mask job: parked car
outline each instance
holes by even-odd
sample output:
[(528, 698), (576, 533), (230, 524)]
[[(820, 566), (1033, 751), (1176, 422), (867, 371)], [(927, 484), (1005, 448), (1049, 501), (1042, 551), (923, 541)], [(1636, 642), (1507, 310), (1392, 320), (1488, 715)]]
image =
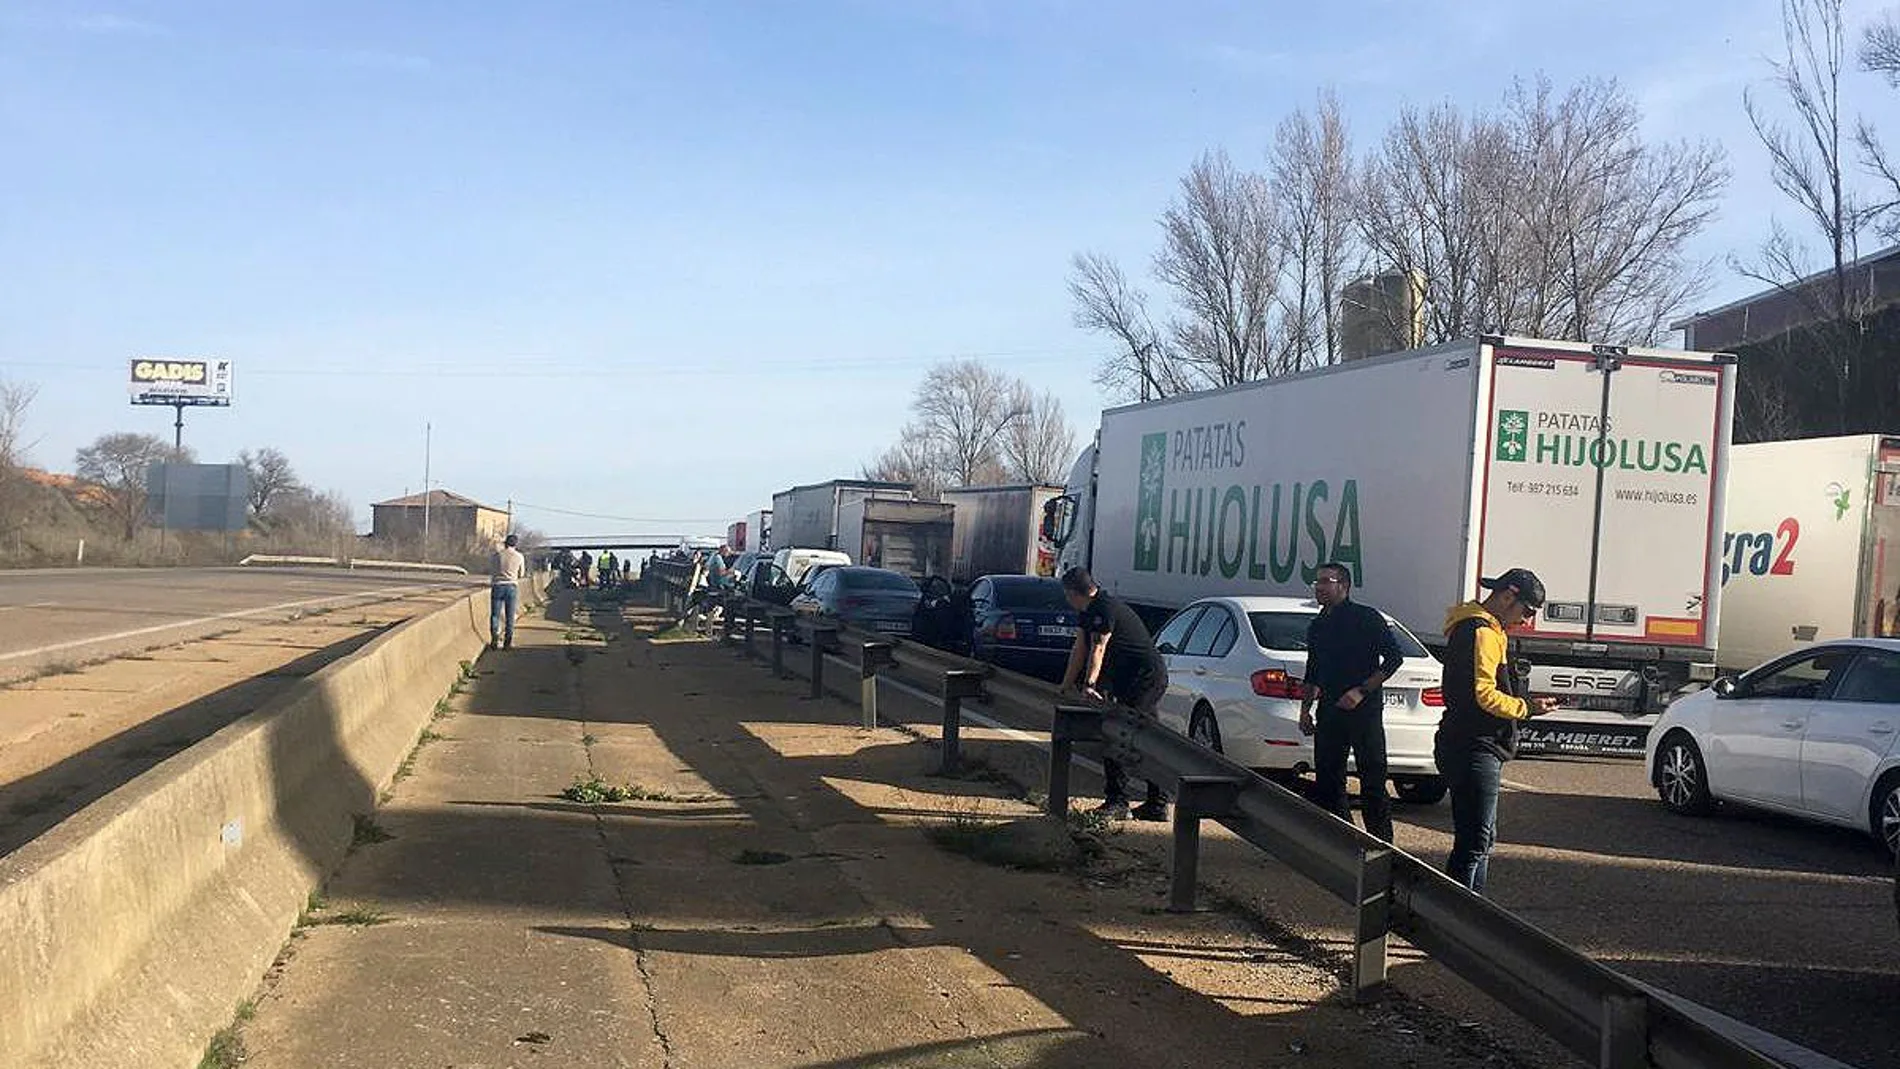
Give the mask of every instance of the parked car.
[(958, 637), (972, 658), (1053, 682), (1060, 682), (1077, 632), (1077, 614), (1069, 607), (1059, 580), (1023, 575), (998, 575), (979, 578), (968, 591), (966, 631)]
[[(1307, 654), (1307, 628), (1321, 610), (1315, 601), (1284, 597), (1227, 597), (1195, 601), (1171, 618), (1155, 636), (1169, 669), (1169, 686), (1158, 713), (1163, 723), (1243, 765), (1269, 773), (1296, 774), (1313, 768), (1313, 741), (1298, 729)], [(1386, 617), (1405, 662), (1383, 688), (1389, 776), (1400, 799), (1427, 805), (1440, 801), (1447, 791), (1433, 758), (1433, 739), (1443, 710), (1442, 665), (1400, 623)]]
[(1869, 832), (1891, 852), (1900, 853), (1900, 751), (1894, 744), (1900, 732), (1900, 639), (1868, 638), (1821, 643), (1777, 658), (1735, 677), (1719, 677), (1711, 688), (1677, 699), (1650, 730), (1646, 765), (1662, 803), (1676, 812), (1702, 815), (1721, 802), (1732, 802)]
[(824, 570), (790, 603), (793, 610), (803, 616), (830, 618), (852, 627), (898, 637), (910, 637), (921, 592), (916, 583), (906, 576), (882, 569), (859, 566), (839, 566)]
[(794, 584), (802, 585), (806, 580), (808, 572), (816, 565), (851, 565), (852, 561), (850, 555), (839, 551), (788, 547), (777, 551), (773, 556), (774, 565)]

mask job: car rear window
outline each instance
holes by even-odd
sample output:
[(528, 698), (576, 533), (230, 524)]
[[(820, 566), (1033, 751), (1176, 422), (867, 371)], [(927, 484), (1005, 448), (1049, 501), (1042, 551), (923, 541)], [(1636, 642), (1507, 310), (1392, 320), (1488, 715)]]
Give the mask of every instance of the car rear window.
[(1072, 611), (1064, 595), (1060, 582), (1054, 580), (1024, 579), (1008, 581), (992, 580), (996, 602), (999, 606), (1011, 609), (1033, 611), (1068, 612)]
[(878, 590), (918, 592), (918, 588), (912, 580), (898, 573), (876, 570), (850, 570), (840, 572), (839, 581), (842, 586), (855, 590)]
[[(1255, 612), (1249, 614), (1249, 619), (1260, 646), (1268, 650), (1304, 652), (1307, 648), (1307, 630), (1316, 613)], [(1408, 658), (1425, 658), (1432, 655), (1407, 630), (1395, 624), (1390, 624), (1389, 628), (1402, 655)]]

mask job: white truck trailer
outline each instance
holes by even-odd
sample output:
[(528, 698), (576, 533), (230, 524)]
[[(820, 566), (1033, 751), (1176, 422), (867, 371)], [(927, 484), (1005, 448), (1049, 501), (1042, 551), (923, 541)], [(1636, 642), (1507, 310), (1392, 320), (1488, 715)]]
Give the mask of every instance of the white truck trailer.
[(1900, 436), (1865, 434), (1734, 446), (1731, 456), (1722, 555), (1722, 595), (1718, 662), (1723, 670), (1739, 672), (1809, 642), (1900, 633)]
[(840, 539), (840, 513), (847, 504), (869, 498), (909, 501), (916, 498), (911, 484), (846, 479), (794, 487), (773, 496), (771, 545), (775, 548), (838, 549), (856, 556), (858, 547)]
[(1048, 520), (1067, 565), (1086, 563), (1104, 588), (1155, 616), (1212, 595), (1308, 595), (1317, 566), (1334, 559), (1352, 570), (1356, 598), (1384, 609), (1428, 642), (1441, 635), (1447, 607), (1480, 594), (1479, 579), (1517, 565), (1534, 569), (1547, 586), (1548, 604), (1515, 641), (1514, 662), (1534, 694), (1561, 697), (1566, 709), (1527, 730), (1526, 749), (1640, 753), (1649, 722), (1673, 694), (1713, 673), (1721, 589), (1721, 528), (1735, 376), (1732, 356), (1488, 337), (1107, 411)]
[(1043, 531), (1042, 517), (1048, 503), (1064, 494), (1064, 488), (1038, 485), (957, 488), (943, 491), (940, 498), (955, 508), (950, 578), (956, 584), (969, 584), (986, 575), (1017, 574), (1049, 577), (1055, 575), (1056, 548)]

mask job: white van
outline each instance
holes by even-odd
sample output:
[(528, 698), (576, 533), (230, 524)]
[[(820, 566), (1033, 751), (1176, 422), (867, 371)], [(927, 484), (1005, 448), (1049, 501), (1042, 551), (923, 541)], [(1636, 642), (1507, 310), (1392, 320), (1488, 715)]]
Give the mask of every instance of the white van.
[(815, 566), (850, 566), (853, 562), (848, 554), (840, 551), (802, 548), (787, 548), (778, 551), (773, 558), (774, 565), (795, 585), (802, 585), (806, 577)]

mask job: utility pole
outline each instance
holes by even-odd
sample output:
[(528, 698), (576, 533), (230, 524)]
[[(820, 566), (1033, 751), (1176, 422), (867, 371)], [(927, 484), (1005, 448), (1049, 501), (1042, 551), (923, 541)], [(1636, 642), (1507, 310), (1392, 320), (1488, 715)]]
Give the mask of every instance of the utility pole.
[(432, 441), (432, 423), (425, 422), (425, 465), (422, 544), (420, 553), (421, 563), (427, 563), (429, 548), (430, 526)]

